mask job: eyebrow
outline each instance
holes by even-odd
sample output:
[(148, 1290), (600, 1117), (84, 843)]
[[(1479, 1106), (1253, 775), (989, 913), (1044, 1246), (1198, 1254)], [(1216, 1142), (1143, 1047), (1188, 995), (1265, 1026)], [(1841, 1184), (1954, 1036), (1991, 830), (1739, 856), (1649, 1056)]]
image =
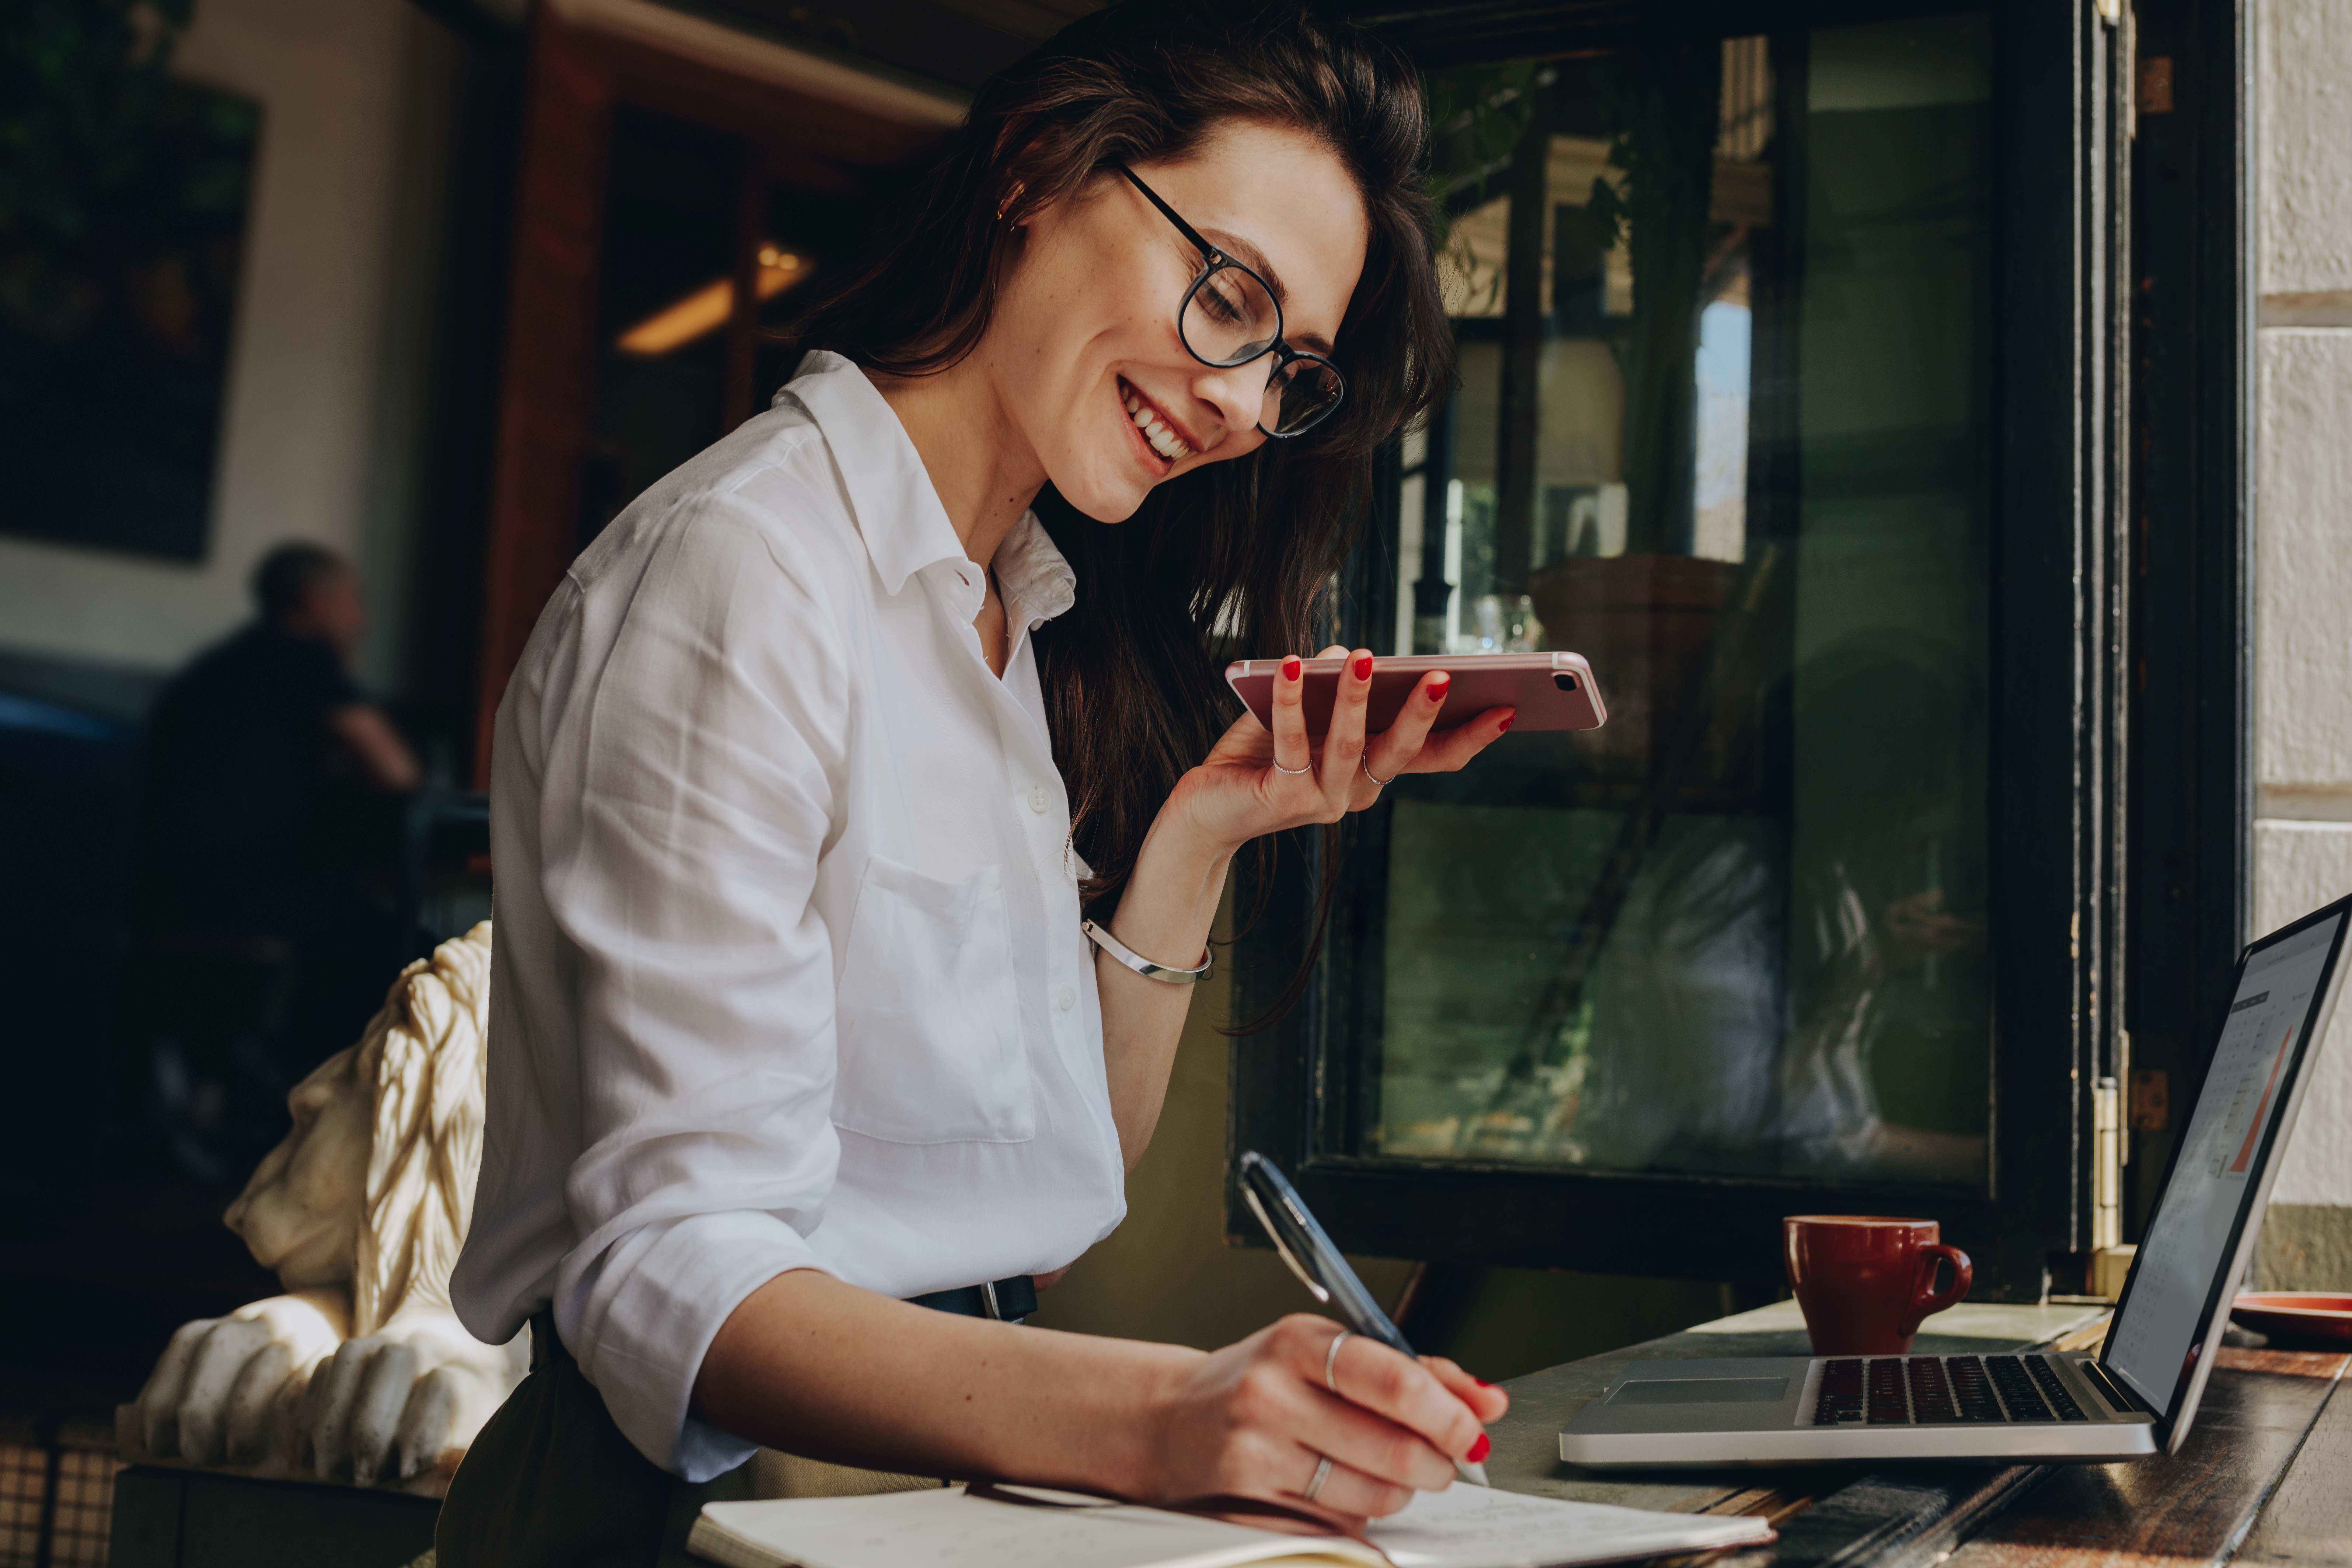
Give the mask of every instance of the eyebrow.
[[(1195, 228), (1125, 164), (1113, 164), (1120, 174), (1171, 223), (1172, 226), (1188, 241), (1206, 253), (1221, 252), (1233, 256), (1261, 278), (1271, 291), (1278, 310), (1287, 305), (1287, 291), (1279, 275), (1261, 250), (1246, 239), (1224, 230), (1202, 231)], [(1292, 347), (1303, 347), (1328, 359), (1334, 351), (1329, 340), (1318, 333), (1299, 334)]]
[(1261, 250), (1246, 238), (1223, 229), (1202, 229), (1202, 236), (1216, 242), (1218, 247), (1259, 275), (1268, 285), (1277, 304), (1286, 307), (1288, 300), (1286, 289), (1280, 276)]

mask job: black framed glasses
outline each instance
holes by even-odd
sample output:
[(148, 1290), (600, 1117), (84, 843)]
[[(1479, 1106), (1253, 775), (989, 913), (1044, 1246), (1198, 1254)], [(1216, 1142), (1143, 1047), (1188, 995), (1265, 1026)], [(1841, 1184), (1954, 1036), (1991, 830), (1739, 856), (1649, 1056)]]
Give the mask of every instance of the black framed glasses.
[(1178, 316), (1179, 335), (1189, 353), (1204, 364), (1220, 369), (1238, 367), (1270, 354), (1276, 359), (1267, 381), (1257, 428), (1269, 437), (1286, 438), (1306, 433), (1335, 412), (1345, 395), (1345, 378), (1328, 358), (1292, 347), (1284, 340), (1280, 303), (1264, 278), (1206, 240), (1129, 169), (1114, 165), (1203, 256), (1204, 268), (1184, 294)]

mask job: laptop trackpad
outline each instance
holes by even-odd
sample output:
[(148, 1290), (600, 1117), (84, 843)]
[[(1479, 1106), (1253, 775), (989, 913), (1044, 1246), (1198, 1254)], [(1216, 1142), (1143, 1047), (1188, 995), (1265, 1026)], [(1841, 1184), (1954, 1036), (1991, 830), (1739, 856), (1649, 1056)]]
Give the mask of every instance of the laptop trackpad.
[(1753, 1378), (1702, 1378), (1628, 1382), (1621, 1386), (1608, 1402), (1611, 1405), (1743, 1404), (1748, 1403), (1776, 1403), (1785, 1398), (1790, 1379), (1784, 1377), (1760, 1377)]

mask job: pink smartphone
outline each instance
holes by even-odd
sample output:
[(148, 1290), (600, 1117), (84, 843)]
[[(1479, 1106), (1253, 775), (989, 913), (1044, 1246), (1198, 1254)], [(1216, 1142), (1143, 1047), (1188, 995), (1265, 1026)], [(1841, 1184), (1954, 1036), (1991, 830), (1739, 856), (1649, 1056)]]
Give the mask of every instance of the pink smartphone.
[[(1606, 721), (1606, 709), (1588, 662), (1580, 654), (1559, 653), (1392, 657), (1374, 659), (1366, 730), (1374, 734), (1388, 728), (1423, 677), (1432, 670), (1446, 670), (1453, 678), (1436, 728), (1453, 728), (1492, 708), (1516, 708), (1515, 729), (1563, 731), (1596, 729)], [(1334, 658), (1304, 660), (1304, 717), (1310, 735), (1327, 731), (1338, 683), (1348, 659)], [(1273, 692), (1282, 659), (1250, 659), (1230, 663), (1225, 673), (1231, 687), (1260, 721), (1271, 727)]]

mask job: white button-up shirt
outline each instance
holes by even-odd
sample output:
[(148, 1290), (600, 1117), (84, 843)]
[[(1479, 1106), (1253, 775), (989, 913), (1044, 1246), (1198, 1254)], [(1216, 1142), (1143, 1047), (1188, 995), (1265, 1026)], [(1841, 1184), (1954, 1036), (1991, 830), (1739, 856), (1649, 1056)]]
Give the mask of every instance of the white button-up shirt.
[(1081, 921), (1066, 793), (1054, 763), (1030, 632), (1072, 604), (1074, 574), (1031, 513), (994, 558), (1013, 636), (1003, 679), (991, 675), (973, 627), (985, 591), (896, 415), (856, 366), (818, 353), (766, 412), (646, 492), (573, 564), (535, 628), (497, 715), (492, 776), (496, 915), (485, 1149), (469, 1237), (451, 1282), (456, 1310), (478, 1337), (502, 1342), (542, 1303), (622, 1430), (647, 1457), (695, 1481), (732, 1468), (753, 1447), (687, 1415), (691, 1384), (719, 1324), (761, 1282), (803, 1267), (897, 1298), (1066, 1266), (1123, 1218), (1123, 1165), (1108, 1100), (1097, 997)]

